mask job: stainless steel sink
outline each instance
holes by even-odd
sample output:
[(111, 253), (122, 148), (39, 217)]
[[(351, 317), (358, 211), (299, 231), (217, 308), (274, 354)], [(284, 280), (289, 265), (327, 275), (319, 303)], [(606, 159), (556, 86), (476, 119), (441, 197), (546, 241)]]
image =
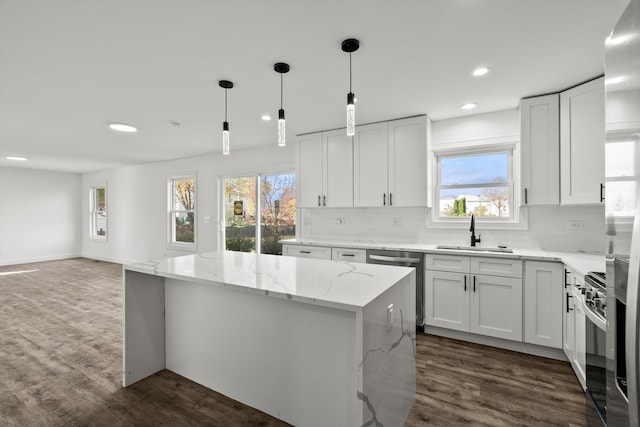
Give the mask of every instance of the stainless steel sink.
[(463, 245), (438, 245), (435, 249), (456, 250), (466, 250), (486, 252), (494, 252), (509, 253), (513, 253), (513, 250), (508, 248), (492, 247), (465, 246)]

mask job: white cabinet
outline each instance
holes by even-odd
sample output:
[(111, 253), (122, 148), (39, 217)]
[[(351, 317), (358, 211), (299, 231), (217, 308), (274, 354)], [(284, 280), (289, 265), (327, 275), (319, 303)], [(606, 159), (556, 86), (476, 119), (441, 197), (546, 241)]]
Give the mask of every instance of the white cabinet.
[(526, 261), (524, 269), (524, 342), (561, 349), (563, 348), (563, 339), (562, 328), (563, 316), (562, 312), (563, 306), (562, 300), (563, 296), (562, 265), (558, 263)]
[(425, 325), (441, 327), (517, 341), (522, 341), (522, 261), (500, 258), (472, 257), (430, 254), (426, 258), (425, 303)]
[(604, 164), (604, 142), (605, 138), (604, 123), (604, 78), (599, 78), (560, 93), (560, 119), (561, 199), (561, 204), (567, 205), (574, 204), (597, 204), (603, 202)]
[(354, 206), (361, 207), (394, 206), (400, 207), (415, 206), (427, 206), (427, 153), (426, 148), (427, 116), (419, 116), (410, 118), (366, 125), (356, 127), (354, 142), (353, 172)]
[(297, 175), (298, 193), (297, 206), (305, 208), (318, 207), (353, 207), (353, 149), (352, 138), (347, 136), (344, 130), (334, 131), (317, 133), (300, 136), (297, 143)]
[(560, 198), (560, 158), (559, 151), (560, 138), (559, 97), (558, 93), (521, 100), (520, 107), (521, 142), (521, 205), (525, 206), (536, 205), (558, 205)]
[(332, 254), (331, 259), (335, 261), (353, 262), (360, 263), (366, 263), (366, 250), (362, 249), (340, 248), (332, 248)]
[(565, 266), (564, 273), (565, 277), (564, 282), (563, 315), (564, 326), (563, 331), (563, 350), (583, 388), (586, 388), (586, 321), (581, 290), (584, 285), (584, 278), (569, 268)]
[(366, 263), (366, 249), (339, 248), (322, 246), (291, 244), (283, 243), (283, 255), (289, 256), (320, 259), (340, 261), (349, 262)]
[(283, 255), (296, 257), (320, 259), (331, 260), (332, 252), (330, 247), (314, 246), (283, 244)]

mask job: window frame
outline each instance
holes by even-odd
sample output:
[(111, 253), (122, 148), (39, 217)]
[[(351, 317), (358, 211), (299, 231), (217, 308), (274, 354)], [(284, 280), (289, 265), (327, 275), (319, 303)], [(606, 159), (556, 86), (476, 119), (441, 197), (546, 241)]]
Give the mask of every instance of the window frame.
[[(198, 196), (198, 184), (196, 172), (186, 172), (188, 173), (173, 174), (168, 177), (167, 186), (167, 237), (167, 245), (169, 248), (193, 252), (197, 252), (197, 236), (199, 228), (197, 222)], [(186, 179), (193, 179), (194, 183), (194, 207), (192, 210), (180, 209), (175, 208), (176, 193), (175, 192), (175, 182)], [(175, 228), (176, 228), (175, 221), (176, 215), (181, 213), (188, 214), (193, 212), (194, 242), (182, 242), (176, 241)]]
[(528, 229), (528, 218), (526, 209), (521, 209), (519, 197), (520, 191), (520, 169), (519, 164), (520, 160), (519, 141), (513, 139), (508, 141), (505, 137), (498, 142), (479, 144), (471, 142), (451, 145), (446, 147), (433, 149), (431, 158), (432, 166), (432, 184), (430, 189), (433, 195), (433, 203), (429, 210), (425, 224), (426, 228), (468, 228), (470, 217), (441, 216), (440, 191), (444, 187), (440, 184), (441, 178), (441, 159), (448, 157), (456, 157), (503, 153), (508, 153), (508, 170), (510, 175), (504, 183), (470, 184), (455, 186), (446, 186), (446, 188), (501, 187), (508, 186), (509, 192), (509, 217), (475, 216), (476, 223), (482, 225), (487, 229)]
[[(108, 207), (108, 194), (107, 183), (101, 183), (99, 184), (90, 185), (89, 190), (89, 238), (93, 240), (106, 242), (108, 239), (109, 224)], [(97, 207), (97, 191), (100, 189), (104, 189), (104, 211), (106, 229), (104, 234), (99, 234), (97, 228), (99, 210)]]

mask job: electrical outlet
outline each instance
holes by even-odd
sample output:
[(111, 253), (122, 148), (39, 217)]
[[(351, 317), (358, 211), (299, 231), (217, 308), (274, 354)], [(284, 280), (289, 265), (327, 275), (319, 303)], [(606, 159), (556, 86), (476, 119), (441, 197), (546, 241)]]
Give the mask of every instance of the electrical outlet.
[(584, 221), (580, 220), (571, 220), (567, 221), (567, 229), (570, 230), (583, 230), (584, 228)]

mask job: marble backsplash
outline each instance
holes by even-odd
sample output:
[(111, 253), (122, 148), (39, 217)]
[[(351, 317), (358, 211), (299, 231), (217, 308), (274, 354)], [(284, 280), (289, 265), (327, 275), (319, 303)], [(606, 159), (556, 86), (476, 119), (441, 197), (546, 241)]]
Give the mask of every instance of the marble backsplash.
[[(318, 209), (300, 209), (298, 232), (297, 238), (309, 240), (322, 239), (351, 241), (436, 244), (468, 244), (470, 234), (467, 226), (457, 229), (444, 229), (426, 226), (426, 220), (428, 212), (427, 208), (320, 208)], [(482, 234), (482, 246), (504, 245), (515, 248), (576, 252), (604, 253), (606, 246), (604, 206), (551, 206), (549, 207), (528, 207), (528, 228), (523, 230), (507, 230), (483, 229), (482, 223), (476, 225), (476, 234)]]

